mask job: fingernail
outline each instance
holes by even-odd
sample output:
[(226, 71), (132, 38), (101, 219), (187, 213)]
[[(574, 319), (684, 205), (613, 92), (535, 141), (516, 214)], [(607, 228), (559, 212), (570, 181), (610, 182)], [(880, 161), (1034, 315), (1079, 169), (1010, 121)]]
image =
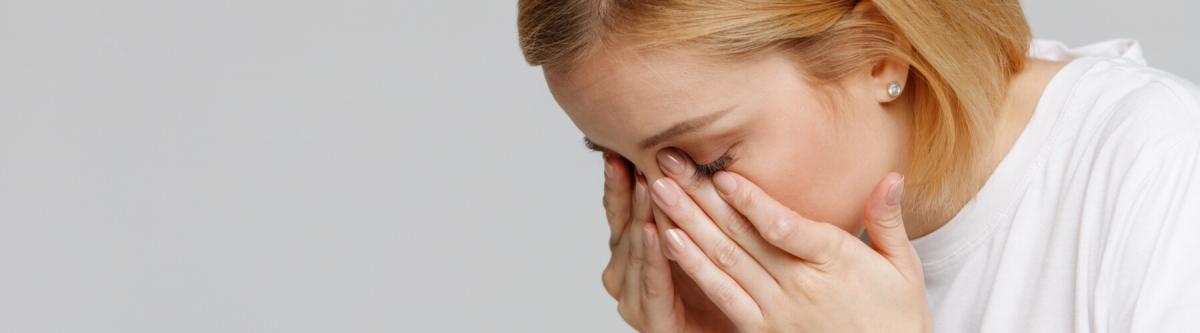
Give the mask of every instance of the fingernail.
[(903, 192), (904, 188), (904, 179), (903, 175), (900, 179), (893, 183), (889, 191), (887, 199), (887, 204), (892, 207), (895, 207), (900, 205)]
[(634, 194), (635, 202), (640, 202), (640, 200), (644, 200), (647, 196), (646, 181), (644, 177), (637, 177), (635, 184), (635, 190)]
[(672, 257), (677, 257), (684, 249), (684, 245), (680, 229), (673, 229), (666, 230), (669, 246), (669, 250), (672, 254)]
[(683, 157), (672, 149), (667, 149), (659, 152), (657, 156), (660, 165), (664, 172), (670, 175), (675, 176), (683, 175), (686, 170)]
[(604, 173), (606, 178), (612, 178), (615, 173), (615, 171), (611, 160), (606, 159), (604, 165)]
[(729, 174), (726, 172), (718, 172), (714, 177), (713, 181), (716, 188), (723, 194), (727, 196), (732, 195), (735, 191), (737, 186), (736, 181), (731, 174)]
[(660, 205), (669, 207), (675, 205), (678, 199), (677, 195), (671, 187), (667, 183), (667, 178), (660, 178), (655, 181), (652, 193), (655, 201)]

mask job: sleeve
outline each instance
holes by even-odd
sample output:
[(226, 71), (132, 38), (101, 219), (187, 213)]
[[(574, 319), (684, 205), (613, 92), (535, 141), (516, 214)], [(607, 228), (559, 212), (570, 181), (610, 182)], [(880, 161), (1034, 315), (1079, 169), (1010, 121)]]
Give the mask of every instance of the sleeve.
[(1114, 212), (1115, 224), (1129, 226), (1120, 234), (1114, 236), (1123, 240), (1119, 250), (1109, 253), (1120, 260), (1119, 268), (1111, 273), (1113, 283), (1109, 299), (1114, 303), (1109, 306), (1106, 320), (1112, 332), (1193, 332), (1200, 329), (1200, 135), (1187, 135), (1163, 143), (1152, 158), (1140, 159), (1135, 164), (1136, 176), (1122, 186), (1119, 195), (1125, 197)]

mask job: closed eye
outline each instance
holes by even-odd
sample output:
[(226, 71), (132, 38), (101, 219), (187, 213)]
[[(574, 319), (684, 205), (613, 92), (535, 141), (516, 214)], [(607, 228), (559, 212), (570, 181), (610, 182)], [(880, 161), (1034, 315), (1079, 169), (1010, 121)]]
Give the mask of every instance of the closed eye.
[(696, 169), (698, 173), (706, 177), (710, 177), (714, 175), (718, 172), (726, 169), (731, 162), (732, 158), (727, 150), (722, 156), (711, 162), (696, 165)]

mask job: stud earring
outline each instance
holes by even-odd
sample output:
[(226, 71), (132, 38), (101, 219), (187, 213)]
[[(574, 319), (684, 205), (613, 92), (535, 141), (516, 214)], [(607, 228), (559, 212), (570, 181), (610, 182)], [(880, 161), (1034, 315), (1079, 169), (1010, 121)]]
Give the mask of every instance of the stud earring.
[(888, 94), (892, 97), (895, 98), (900, 96), (902, 92), (902, 86), (897, 82), (892, 81), (888, 86), (887, 89)]

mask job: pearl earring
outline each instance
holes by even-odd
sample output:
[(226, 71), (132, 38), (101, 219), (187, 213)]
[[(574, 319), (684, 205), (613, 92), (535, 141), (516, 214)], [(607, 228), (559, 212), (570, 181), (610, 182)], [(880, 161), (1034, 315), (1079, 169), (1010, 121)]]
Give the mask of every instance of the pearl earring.
[(893, 81), (888, 85), (887, 90), (888, 94), (893, 98), (898, 97), (901, 95), (902, 90), (902, 86), (897, 82)]

